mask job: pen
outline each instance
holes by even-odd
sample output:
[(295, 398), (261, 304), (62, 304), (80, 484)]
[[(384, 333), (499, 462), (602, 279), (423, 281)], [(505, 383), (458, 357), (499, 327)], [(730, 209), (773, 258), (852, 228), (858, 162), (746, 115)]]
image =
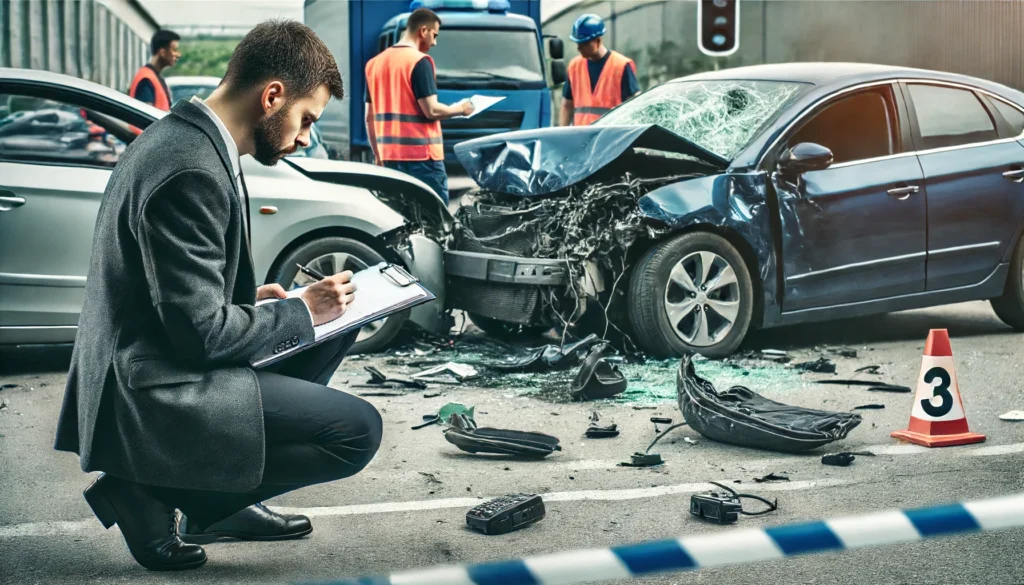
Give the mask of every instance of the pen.
[(326, 277), (314, 270), (297, 263), (299, 270), (303, 273), (317, 280), (317, 281), (324, 280)]

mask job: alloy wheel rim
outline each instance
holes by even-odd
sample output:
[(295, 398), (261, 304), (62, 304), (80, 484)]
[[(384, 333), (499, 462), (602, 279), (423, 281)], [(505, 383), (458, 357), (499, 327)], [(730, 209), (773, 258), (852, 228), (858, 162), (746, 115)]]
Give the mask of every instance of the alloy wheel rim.
[[(317, 256), (305, 265), (323, 275), (330, 275), (349, 270), (354, 273), (369, 267), (364, 261), (351, 254), (337, 252)], [(357, 343), (367, 340), (377, 334), (389, 318), (384, 319), (367, 324), (361, 328), (356, 340)], [(312, 285), (316, 280), (298, 270), (289, 289)]]
[(684, 343), (696, 347), (708, 347), (721, 342), (733, 328), (740, 312), (740, 293), (738, 280), (735, 270), (728, 261), (713, 252), (699, 251), (687, 255), (673, 267), (665, 288), (664, 299), (666, 314), (674, 332)]

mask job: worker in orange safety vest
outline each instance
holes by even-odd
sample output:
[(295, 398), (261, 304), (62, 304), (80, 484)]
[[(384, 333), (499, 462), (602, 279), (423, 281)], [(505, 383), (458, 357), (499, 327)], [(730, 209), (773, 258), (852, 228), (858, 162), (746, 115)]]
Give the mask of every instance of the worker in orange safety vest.
[(447, 175), (444, 164), (443, 140), (440, 121), (454, 117), (472, 114), (474, 105), (468, 100), (449, 106), (438, 102), (434, 61), (427, 53), (436, 43), (442, 21), (432, 10), (420, 8), (412, 12), (400, 41), (369, 61), (366, 66), (366, 124), (369, 141), (376, 163), (413, 176), (430, 186), (447, 205), (449, 200)]
[(132, 82), (128, 92), (130, 96), (165, 111), (169, 111), (171, 106), (171, 95), (167, 85), (160, 73), (167, 68), (174, 66), (181, 55), (179, 48), (180, 35), (168, 30), (158, 30), (151, 39), (151, 61), (139, 69)]
[(589, 125), (613, 108), (640, 92), (636, 76), (636, 66), (632, 60), (604, 46), (602, 38), (606, 31), (605, 24), (599, 16), (587, 13), (576, 20), (570, 39), (577, 44), (580, 55), (571, 60), (568, 67), (568, 80), (564, 85), (562, 95), (561, 126), (575, 125), (580, 126)]

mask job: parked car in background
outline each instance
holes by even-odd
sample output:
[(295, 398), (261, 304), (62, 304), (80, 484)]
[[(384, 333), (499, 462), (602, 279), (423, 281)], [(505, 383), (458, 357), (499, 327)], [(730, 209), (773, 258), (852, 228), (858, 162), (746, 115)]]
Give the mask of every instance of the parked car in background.
[[(171, 93), (171, 100), (172, 104), (184, 99), (189, 101), (193, 96), (197, 96), (201, 99), (206, 99), (220, 83), (221, 78), (214, 76), (168, 76), (165, 80)], [(336, 159), (340, 158), (332, 148), (325, 144), (318, 124), (314, 123), (311, 132), (309, 146), (289, 156), (328, 159)]]
[[(545, 329), (575, 318), (621, 314), (618, 325), (648, 354), (666, 357), (692, 352), (719, 357), (731, 354), (751, 329), (989, 299), (998, 317), (1021, 332), (1024, 325), (1024, 94), (1007, 86), (964, 75), (868, 64), (793, 63), (743, 67), (693, 75), (658, 86), (615, 108), (592, 125), (507, 133), (461, 143), (454, 149), (469, 174), (483, 189), (476, 203), (457, 211), (464, 229), (446, 257), (451, 303), (488, 330)], [(607, 265), (608, 258), (621, 256), (622, 264)]]
[[(77, 78), (36, 70), (0, 68), (0, 102), (9, 110), (0, 123), (0, 345), (73, 342), (82, 305), (96, 216), (105, 187), (120, 154), (136, 137), (131, 127), (144, 128), (167, 114), (112, 89)], [(353, 351), (368, 352), (388, 347), (407, 323), (439, 334), (449, 331), (450, 319), (444, 311), (443, 250), (453, 219), (436, 193), (413, 177), (373, 165), (290, 156), (273, 167), (264, 167), (247, 155), (241, 161), (248, 185), (252, 233), (252, 251), (259, 284), (277, 282), (289, 289), (312, 282), (296, 268), (297, 262), (328, 274), (347, 269), (358, 270), (385, 260), (403, 265), (437, 296), (438, 300), (364, 327)]]

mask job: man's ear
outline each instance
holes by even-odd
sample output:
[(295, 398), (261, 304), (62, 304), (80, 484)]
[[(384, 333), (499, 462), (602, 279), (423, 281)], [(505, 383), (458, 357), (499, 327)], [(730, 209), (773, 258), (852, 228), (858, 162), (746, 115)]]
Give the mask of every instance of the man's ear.
[(264, 114), (280, 108), (284, 101), (284, 89), (283, 84), (279, 81), (271, 81), (264, 89), (261, 96), (261, 104)]

